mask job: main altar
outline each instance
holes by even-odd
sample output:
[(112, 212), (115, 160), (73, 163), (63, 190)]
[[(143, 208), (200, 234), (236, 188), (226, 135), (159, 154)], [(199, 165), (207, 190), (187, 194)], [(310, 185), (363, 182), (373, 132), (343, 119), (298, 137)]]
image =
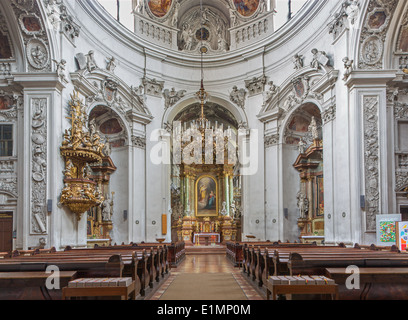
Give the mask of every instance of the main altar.
[[(216, 120), (207, 119), (204, 108), (208, 96), (202, 82), (200, 91), (196, 93), (200, 103), (201, 115), (198, 119), (191, 121), (184, 121), (184, 126), (172, 126), (173, 137), (172, 154), (173, 163), (172, 168), (172, 241), (183, 241), (187, 244), (203, 245), (222, 243), (229, 241), (239, 241), (241, 237), (241, 179), (237, 162), (237, 148), (230, 148), (237, 135), (237, 125), (230, 123), (220, 123)], [(229, 127), (224, 131), (224, 125)]]

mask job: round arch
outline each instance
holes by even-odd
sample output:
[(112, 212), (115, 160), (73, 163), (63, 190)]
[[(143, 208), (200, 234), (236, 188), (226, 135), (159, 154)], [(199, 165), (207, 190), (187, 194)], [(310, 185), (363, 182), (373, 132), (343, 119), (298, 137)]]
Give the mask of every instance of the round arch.
[(282, 122), (280, 127), (279, 134), (279, 143), (282, 144), (284, 143), (285, 134), (286, 128), (289, 123), (293, 117), (294, 114), (298, 111), (304, 106), (310, 104), (314, 104), (319, 110), (322, 115), (323, 109), (323, 108), (321, 104), (317, 101), (313, 99), (305, 99), (302, 103), (294, 107), (286, 116)]
[(123, 129), (125, 132), (127, 142), (131, 141), (131, 129), (129, 125), (127, 120), (124, 117), (120, 111), (107, 105), (106, 103), (102, 102), (98, 101), (100, 102), (95, 102), (86, 107), (87, 108), (86, 112), (88, 116), (89, 117), (94, 109), (98, 107), (102, 107), (114, 113), (120, 120), (123, 125)]
[[(244, 110), (239, 108), (234, 105), (229, 101), (227, 99), (224, 95), (214, 93), (210, 93), (210, 97), (209, 101), (217, 104), (229, 111), (235, 118), (238, 123), (248, 123), (248, 119), (246, 114)], [(197, 99), (193, 93), (187, 95), (182, 99), (174, 106), (172, 108), (168, 108), (164, 114), (162, 120), (162, 127), (164, 127), (165, 123), (172, 123), (178, 114), (182, 112), (190, 106), (195, 103), (197, 103)]]

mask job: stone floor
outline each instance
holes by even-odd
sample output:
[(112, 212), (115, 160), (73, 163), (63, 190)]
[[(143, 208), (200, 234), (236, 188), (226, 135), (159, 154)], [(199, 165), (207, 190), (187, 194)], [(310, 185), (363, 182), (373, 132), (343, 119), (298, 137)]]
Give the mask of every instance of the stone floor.
[(239, 268), (235, 268), (227, 258), (225, 254), (192, 254), (186, 255), (186, 259), (176, 268), (171, 268), (171, 274), (167, 280), (163, 284), (154, 294), (149, 300), (159, 300), (166, 290), (171, 290), (171, 285), (181, 273), (188, 273), (192, 274), (197, 273), (217, 274), (222, 273), (229, 273), (234, 277), (239, 287), (244, 293), (248, 300), (264, 300), (263, 298), (248, 281), (247, 281)]

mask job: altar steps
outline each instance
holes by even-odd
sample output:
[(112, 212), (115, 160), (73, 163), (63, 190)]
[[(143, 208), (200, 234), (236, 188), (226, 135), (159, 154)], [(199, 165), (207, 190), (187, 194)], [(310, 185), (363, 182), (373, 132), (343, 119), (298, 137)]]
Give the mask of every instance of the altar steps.
[(185, 254), (187, 255), (208, 254), (206, 255), (221, 254), (226, 254), (226, 246), (224, 245), (211, 245), (207, 246), (203, 245), (201, 246), (186, 246), (185, 249)]

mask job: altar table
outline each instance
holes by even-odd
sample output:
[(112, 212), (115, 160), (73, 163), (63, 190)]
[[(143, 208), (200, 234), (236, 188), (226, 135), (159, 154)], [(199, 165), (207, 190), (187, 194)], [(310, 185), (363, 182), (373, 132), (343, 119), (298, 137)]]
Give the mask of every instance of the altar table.
[(204, 238), (205, 242), (205, 245), (208, 246), (211, 238), (215, 237), (216, 239), (216, 243), (219, 243), (220, 241), (220, 234), (218, 233), (195, 233), (193, 237), (193, 243), (196, 244), (197, 238), (197, 237), (199, 238), (199, 242), (200, 244), (202, 243), (201, 240), (202, 239)]

